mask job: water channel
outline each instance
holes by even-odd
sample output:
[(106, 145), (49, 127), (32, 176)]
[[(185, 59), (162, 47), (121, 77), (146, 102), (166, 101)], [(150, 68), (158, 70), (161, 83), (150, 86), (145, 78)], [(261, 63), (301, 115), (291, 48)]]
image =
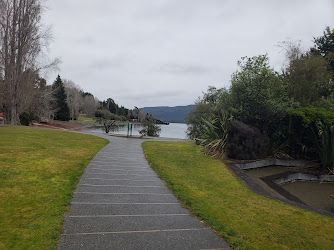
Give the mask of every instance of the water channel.
[[(281, 185), (280, 186), (287, 191), (298, 198), (306, 204), (314, 208), (328, 211), (334, 213), (334, 199), (330, 196), (334, 194), (334, 182), (304, 181), (291, 181), (293, 182), (288, 182)], [(261, 178), (262, 177), (275, 175), (284, 173), (288, 171), (295, 172), (299, 172), (293, 167), (271, 166), (266, 167), (258, 168), (247, 170), (246, 169), (245, 173), (252, 178), (255, 182), (259, 184), (274, 196), (276, 197), (283, 198), (280, 194), (266, 184)]]

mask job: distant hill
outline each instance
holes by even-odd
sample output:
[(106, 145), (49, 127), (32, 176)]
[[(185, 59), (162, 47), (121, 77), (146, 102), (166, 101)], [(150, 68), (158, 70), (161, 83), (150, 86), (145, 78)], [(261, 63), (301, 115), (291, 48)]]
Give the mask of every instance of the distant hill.
[(182, 106), (170, 107), (166, 106), (154, 107), (149, 107), (139, 108), (149, 114), (154, 115), (154, 117), (165, 122), (178, 123), (185, 123), (185, 118), (188, 113), (196, 106), (194, 105), (190, 105), (186, 106)]

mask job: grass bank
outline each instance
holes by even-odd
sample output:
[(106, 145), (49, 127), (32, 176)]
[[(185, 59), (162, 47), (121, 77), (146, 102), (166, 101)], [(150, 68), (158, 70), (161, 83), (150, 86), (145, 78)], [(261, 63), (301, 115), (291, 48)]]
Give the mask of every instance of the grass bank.
[(58, 131), (25, 127), (0, 127), (0, 249), (55, 249), (59, 233), (62, 227), (63, 217), (71, 198), (73, 190), (85, 167), (98, 150), (108, 143), (107, 140), (87, 135)]
[(204, 155), (200, 151), (200, 147), (191, 142), (144, 142), (143, 146), (144, 152), (151, 165), (161, 178), (165, 180), (169, 187), (181, 201), (185, 207), (189, 208), (193, 214), (199, 217), (214, 229), (234, 247), (244, 249), (333, 249), (334, 245), (334, 218), (327, 217), (278, 202), (258, 195), (250, 191), (221, 160)]

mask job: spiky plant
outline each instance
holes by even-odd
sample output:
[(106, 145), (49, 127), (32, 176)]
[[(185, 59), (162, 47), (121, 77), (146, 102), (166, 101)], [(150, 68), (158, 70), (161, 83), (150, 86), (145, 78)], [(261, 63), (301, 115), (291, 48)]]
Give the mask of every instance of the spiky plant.
[(203, 122), (201, 126), (201, 134), (199, 139), (200, 145), (204, 146), (204, 152), (215, 157), (223, 158), (224, 157), (228, 134), (228, 130), (227, 128), (229, 119), (227, 113), (222, 112), (216, 117), (212, 118), (208, 120), (202, 119)]
[(322, 123), (323, 122), (318, 122), (317, 124), (316, 122), (317, 133), (313, 133), (315, 134), (315, 141), (317, 152), (323, 167), (327, 169), (333, 174), (334, 174), (334, 124), (330, 124), (330, 125)]

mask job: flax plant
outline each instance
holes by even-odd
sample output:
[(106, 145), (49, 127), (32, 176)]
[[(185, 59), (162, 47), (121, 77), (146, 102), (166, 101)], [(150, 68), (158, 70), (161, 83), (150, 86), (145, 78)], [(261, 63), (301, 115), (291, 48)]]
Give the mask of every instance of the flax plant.
[(317, 133), (313, 133), (315, 134), (315, 139), (317, 152), (323, 167), (327, 169), (333, 174), (334, 174), (334, 124), (330, 124), (330, 125), (322, 123), (323, 122), (318, 122), (317, 124), (316, 122)]
[(203, 123), (201, 126), (201, 134), (199, 139), (200, 145), (204, 146), (204, 153), (213, 156), (213, 157), (224, 158), (225, 154), (225, 149), (227, 141), (228, 133), (228, 123), (230, 120), (227, 114), (222, 112), (216, 117), (208, 120), (202, 119)]

